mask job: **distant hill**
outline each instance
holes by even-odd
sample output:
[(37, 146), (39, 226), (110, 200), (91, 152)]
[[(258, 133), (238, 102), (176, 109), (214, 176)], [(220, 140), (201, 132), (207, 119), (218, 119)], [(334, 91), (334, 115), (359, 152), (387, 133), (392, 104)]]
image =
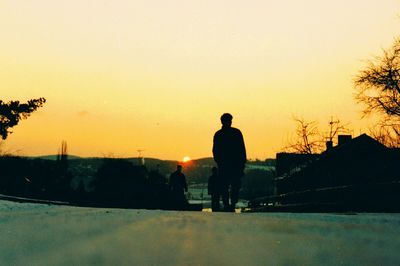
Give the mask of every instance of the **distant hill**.
[[(112, 159), (112, 157), (84, 157), (73, 155), (68, 154), (68, 159), (77, 160), (95, 160)], [(27, 156), (27, 158), (33, 158), (49, 160), (56, 160), (58, 155), (54, 154), (56, 155), (51, 155), (31, 156)], [(154, 158), (145, 158), (145, 161), (148, 162), (153, 162), (151, 163), (165, 161), (167, 160), (163, 160)], [(137, 162), (139, 158), (135, 157), (131, 157), (121, 158), (116, 157), (115, 159), (122, 159), (130, 161)], [(171, 162), (178, 162), (176, 161), (172, 161), (171, 159)]]
[[(28, 156), (28, 158), (44, 159), (47, 160), (57, 160), (57, 156), (59, 155), (44, 155), (40, 156)], [(72, 155), (68, 155), (68, 158), (71, 159), (83, 159), (83, 158), (78, 156)]]
[[(173, 164), (175, 165), (182, 162), (175, 160), (164, 160), (156, 158), (144, 158), (146, 165), (154, 166), (158, 164)], [(213, 166), (215, 165), (214, 159), (211, 157), (204, 157), (206, 158), (193, 159), (191, 163), (198, 165), (198, 166), (202, 165)], [(265, 164), (271, 166), (275, 166), (275, 159), (269, 158), (264, 161), (256, 160), (258, 161), (248, 161), (247, 164), (256, 165), (263, 165)], [(107, 159), (107, 157), (84, 157), (73, 155), (68, 155), (68, 159), (75, 160), (98, 160)], [(35, 158), (49, 160), (56, 160), (58, 155), (43, 155), (41, 156), (28, 156), (28, 158)], [(134, 163), (138, 163), (138, 157), (127, 157), (125, 158), (114, 158), (117, 159), (122, 159), (130, 161)]]
[(197, 163), (195, 164), (204, 165), (215, 165), (214, 159), (211, 157), (205, 157), (207, 158), (202, 158), (193, 160), (193, 162)]

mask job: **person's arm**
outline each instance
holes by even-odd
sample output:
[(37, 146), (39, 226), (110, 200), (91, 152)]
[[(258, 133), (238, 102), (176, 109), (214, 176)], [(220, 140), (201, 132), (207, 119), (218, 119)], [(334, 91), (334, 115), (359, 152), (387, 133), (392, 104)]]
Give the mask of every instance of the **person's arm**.
[(245, 145), (243, 136), (241, 132), (240, 133), (240, 146), (242, 158), (242, 160), (243, 166), (247, 161), (247, 157)]
[(185, 192), (188, 192), (188, 189), (185, 175), (183, 175), (183, 179), (184, 183)]
[(213, 138), (213, 149), (212, 149), (214, 161), (218, 164), (220, 160), (220, 150), (219, 143), (217, 135), (217, 133), (216, 133)]
[(169, 178), (168, 187), (170, 191), (172, 187), (172, 184), (173, 174), (171, 174)]
[(237, 142), (235, 142), (237, 146), (236, 147), (237, 157), (237, 162), (239, 165), (243, 175), (244, 173), (245, 165), (247, 161), (246, 148), (245, 149), (244, 139), (242, 134), (240, 130), (237, 130), (236, 141)]

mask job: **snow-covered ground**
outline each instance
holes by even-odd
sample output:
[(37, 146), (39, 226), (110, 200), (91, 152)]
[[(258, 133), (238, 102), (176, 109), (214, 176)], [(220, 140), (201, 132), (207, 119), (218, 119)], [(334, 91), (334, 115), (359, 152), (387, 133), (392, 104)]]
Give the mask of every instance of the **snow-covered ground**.
[(97, 209), (0, 201), (0, 265), (341, 265), (400, 265), (400, 214), (358, 214), (354, 215), (324, 214), (261, 213), (255, 214), (162, 211), (150, 210)]

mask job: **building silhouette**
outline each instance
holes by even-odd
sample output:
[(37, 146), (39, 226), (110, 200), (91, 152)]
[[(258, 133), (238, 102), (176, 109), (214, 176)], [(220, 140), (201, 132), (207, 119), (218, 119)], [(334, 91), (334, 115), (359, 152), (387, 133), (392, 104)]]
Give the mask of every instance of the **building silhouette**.
[(277, 175), (276, 180), (275, 196), (256, 199), (251, 202), (252, 207), (271, 206), (293, 206), (297, 205), (299, 210), (355, 210), (378, 211), (400, 211), (400, 172), (398, 168), (400, 160), (400, 149), (388, 148), (366, 134), (353, 138), (349, 135), (338, 135), (338, 146), (327, 145), (327, 150), (320, 154), (305, 154), (277, 153), (276, 169)]

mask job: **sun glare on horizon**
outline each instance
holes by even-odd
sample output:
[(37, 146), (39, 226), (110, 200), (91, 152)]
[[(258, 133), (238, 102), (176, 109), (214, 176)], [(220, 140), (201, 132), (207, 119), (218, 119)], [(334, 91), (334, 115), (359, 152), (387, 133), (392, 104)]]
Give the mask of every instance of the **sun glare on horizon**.
[(189, 156), (184, 156), (182, 160), (185, 164), (186, 163), (192, 160), (191, 159)]

